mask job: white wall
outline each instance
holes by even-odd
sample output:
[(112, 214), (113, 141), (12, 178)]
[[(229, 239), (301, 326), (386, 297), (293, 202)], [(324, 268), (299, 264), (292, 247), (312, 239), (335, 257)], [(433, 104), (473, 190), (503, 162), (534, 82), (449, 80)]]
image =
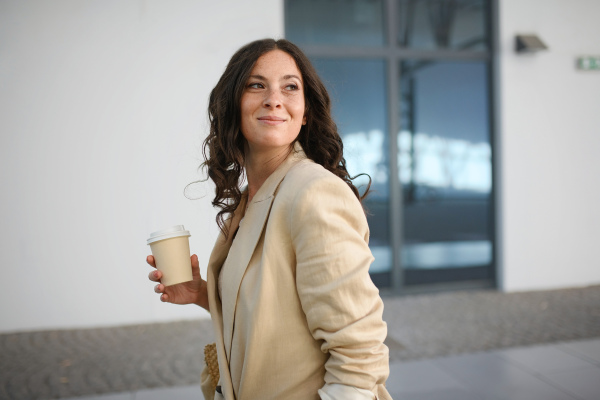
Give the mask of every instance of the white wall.
[[(235, 49), (248, 41), (267, 36), (283, 37), (282, 0), (234, 1), (53, 0), (1, 0), (0, 5), (0, 206), (0, 259), (3, 285), (0, 295), (0, 331), (114, 325), (206, 316), (200, 309), (160, 303), (153, 291), (144, 259), (149, 250), (144, 242), (150, 231), (181, 222), (192, 232), (191, 244), (204, 266), (217, 233), (210, 201), (211, 188), (203, 185), (196, 191), (207, 196), (196, 202), (182, 196), (182, 187), (200, 177), (195, 168), (201, 161), (200, 147), (207, 130), (205, 112), (208, 95)], [(600, 190), (597, 176), (600, 171), (600, 72), (577, 71), (574, 66), (576, 55), (600, 55), (596, 16), (600, 14), (600, 2), (593, 0), (500, 0), (499, 117), (500, 235), (502, 288), (509, 291), (600, 284), (600, 269), (595, 250), (600, 242)], [(551, 49), (528, 57), (513, 52), (514, 34), (536, 32)]]
[[(600, 265), (598, 254), (600, 239), (600, 71), (578, 71), (575, 67), (576, 56), (600, 54), (600, 42), (598, 34), (598, 19), (600, 4), (597, 0), (499, 0), (500, 14), (500, 128), (499, 137), (501, 156), (500, 163), (502, 270), (503, 289), (509, 291), (579, 286), (600, 283)], [(518, 55), (512, 50), (516, 33), (536, 33), (550, 49), (533, 55)]]
[(192, 0), (165, 1), (159, 0), (74, 0), (36, 1), (4, 0), (0, 1), (0, 206), (0, 257), (2, 288), (0, 292), (0, 331), (97, 326), (197, 317), (207, 314), (195, 306), (183, 307), (160, 303), (147, 276), (150, 269), (144, 262), (149, 250), (145, 242), (149, 232), (174, 224), (183, 224), (192, 232), (191, 245), (204, 266), (217, 234), (211, 202), (211, 188), (205, 185), (195, 191), (207, 195), (200, 201), (189, 201), (182, 195), (184, 185), (201, 177), (195, 169), (201, 161), (201, 143), (207, 132), (206, 111), (208, 95), (234, 51), (246, 42), (262, 37), (283, 37), (283, 12), (280, 0), (226, 1)]

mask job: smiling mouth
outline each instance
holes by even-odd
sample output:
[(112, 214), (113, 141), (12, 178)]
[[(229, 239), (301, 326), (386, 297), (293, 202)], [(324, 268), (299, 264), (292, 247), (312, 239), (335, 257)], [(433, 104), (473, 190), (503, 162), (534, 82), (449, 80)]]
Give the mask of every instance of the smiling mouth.
[(277, 125), (282, 123), (285, 122), (285, 119), (283, 118), (272, 116), (267, 116), (263, 117), (259, 117), (258, 120), (268, 125)]
[(257, 118), (260, 120), (277, 121), (282, 121), (286, 120), (283, 118), (272, 116), (263, 116), (265, 117), (261, 117)]

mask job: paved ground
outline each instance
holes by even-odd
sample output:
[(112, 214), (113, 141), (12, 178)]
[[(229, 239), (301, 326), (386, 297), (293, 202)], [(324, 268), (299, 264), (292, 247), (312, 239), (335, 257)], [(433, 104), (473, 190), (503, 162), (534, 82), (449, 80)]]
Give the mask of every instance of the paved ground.
[[(144, 389), (197, 384), (202, 362), (202, 347), (214, 340), (209, 321), (183, 322), (82, 330), (28, 332), (0, 335), (0, 399), (52, 399), (106, 393), (131, 392), (144, 393)], [(505, 294), (492, 291), (473, 291), (385, 298), (385, 317), (389, 328), (388, 341), (393, 365), (406, 365), (398, 361), (418, 360), (498, 349), (600, 337), (600, 286), (585, 288), (538, 292)], [(150, 391), (151, 396), (160, 392)]]
[[(390, 376), (387, 382), (387, 387), (394, 400), (598, 400), (600, 396), (600, 338), (549, 344), (496, 350), (430, 359), (411, 361), (395, 361), (390, 364)], [(166, 399), (189, 400), (203, 400), (199, 384), (185, 386), (151, 389), (128, 392), (70, 398), (69, 400), (162, 400)]]

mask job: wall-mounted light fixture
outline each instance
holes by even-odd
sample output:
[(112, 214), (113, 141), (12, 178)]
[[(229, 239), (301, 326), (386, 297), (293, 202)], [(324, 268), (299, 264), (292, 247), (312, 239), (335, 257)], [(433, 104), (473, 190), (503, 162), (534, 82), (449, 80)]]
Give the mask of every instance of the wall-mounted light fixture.
[(537, 35), (533, 34), (517, 34), (515, 38), (515, 51), (518, 53), (533, 53), (542, 50), (549, 49), (541, 40)]

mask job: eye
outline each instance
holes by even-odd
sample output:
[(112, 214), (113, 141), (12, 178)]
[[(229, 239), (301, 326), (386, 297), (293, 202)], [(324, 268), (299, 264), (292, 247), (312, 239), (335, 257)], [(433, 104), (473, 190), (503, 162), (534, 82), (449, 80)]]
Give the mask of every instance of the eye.
[(255, 83), (250, 83), (248, 84), (248, 88), (252, 88), (257, 89), (264, 88), (263, 84), (258, 82), (253, 82)]
[(285, 87), (285, 89), (290, 90), (298, 90), (299, 88), (297, 84), (293, 83), (289, 84)]

